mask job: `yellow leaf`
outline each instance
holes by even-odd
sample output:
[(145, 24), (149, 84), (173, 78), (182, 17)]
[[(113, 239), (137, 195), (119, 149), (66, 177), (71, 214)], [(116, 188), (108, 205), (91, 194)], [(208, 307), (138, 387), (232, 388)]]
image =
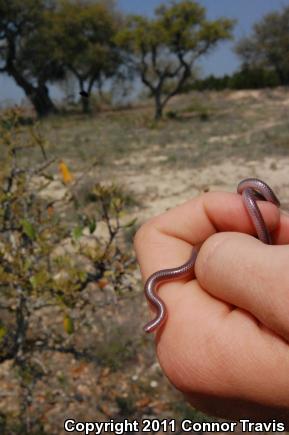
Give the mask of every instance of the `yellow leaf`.
[(0, 341), (1, 343), (4, 337), (5, 337), (6, 333), (7, 332), (5, 327), (4, 326), (0, 326)]
[(72, 334), (74, 331), (74, 327), (72, 318), (68, 315), (66, 314), (64, 317), (64, 322), (63, 320), (64, 328), (65, 332), (68, 334)]
[(63, 182), (66, 184), (68, 184), (72, 182), (73, 181), (73, 177), (70, 171), (69, 170), (67, 165), (61, 160), (59, 164), (59, 170), (62, 176)]

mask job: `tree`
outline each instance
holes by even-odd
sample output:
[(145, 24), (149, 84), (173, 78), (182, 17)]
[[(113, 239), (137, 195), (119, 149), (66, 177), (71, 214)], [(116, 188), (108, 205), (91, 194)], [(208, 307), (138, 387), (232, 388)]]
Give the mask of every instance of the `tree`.
[(44, 17), (44, 13), (47, 8), (54, 6), (46, 0), (11, 0), (8, 2), (5, 0), (0, 0), (0, 72), (5, 73), (12, 77), (15, 81), (23, 90), (28, 98), (32, 103), (38, 115), (44, 116), (57, 110), (49, 96), (47, 82), (58, 78), (62, 75), (62, 71), (50, 55), (52, 49), (50, 40), (46, 38), (47, 34), (44, 30), (46, 26)]
[(205, 9), (196, 2), (191, 0), (185, 0), (178, 2), (173, 1), (169, 6), (162, 5), (155, 10), (155, 18), (151, 19), (140, 16), (129, 16), (126, 26), (117, 33), (116, 41), (126, 57), (126, 61), (140, 77), (144, 85), (148, 87), (155, 101), (155, 118), (158, 119), (162, 116), (163, 110), (169, 99), (180, 92), (187, 81), (191, 76), (196, 61), (202, 56), (210, 52), (219, 41), (230, 38), (233, 25), (233, 21), (228, 19), (220, 19), (213, 21), (206, 20)]
[(252, 68), (257, 67), (263, 67), (271, 69), (275, 71), (281, 84), (285, 85), (289, 84), (289, 7), (285, 7), (281, 12), (273, 12), (263, 17), (259, 22), (254, 25), (253, 30), (250, 36), (241, 39), (236, 45), (235, 50), (241, 59), (244, 66)]
[(118, 16), (114, 9), (112, 1), (108, 3), (102, 2), (94, 3), (84, 2), (72, 3), (66, 0), (60, 4), (57, 10), (50, 13), (51, 27), (51, 33), (50, 38), (55, 41), (56, 49), (54, 53), (55, 59), (61, 63), (65, 69), (74, 75), (78, 81), (82, 104), (84, 112), (90, 112), (90, 98), (93, 87), (97, 81), (100, 87), (104, 80), (114, 75), (118, 67), (120, 60), (118, 53), (113, 42), (113, 38), (116, 32), (118, 24)]

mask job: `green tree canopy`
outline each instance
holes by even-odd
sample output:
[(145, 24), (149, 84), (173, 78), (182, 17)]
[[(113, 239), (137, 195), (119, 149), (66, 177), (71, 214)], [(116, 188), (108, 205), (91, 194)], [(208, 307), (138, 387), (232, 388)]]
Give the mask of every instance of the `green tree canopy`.
[[(202, 56), (210, 52), (220, 40), (230, 39), (234, 21), (223, 18), (212, 21), (206, 19), (205, 9), (196, 2), (191, 0), (184, 0), (180, 2), (172, 2), (168, 5), (162, 5), (155, 10), (155, 18), (151, 19), (140, 16), (130, 16), (127, 21), (126, 26), (117, 33), (116, 42), (126, 55), (126, 61), (140, 77), (144, 85), (149, 88), (155, 100), (155, 118), (161, 118), (163, 109), (170, 98), (180, 92), (184, 85), (191, 76), (196, 61)], [(166, 88), (171, 91), (165, 92)]]
[(4, 0), (0, 0), (0, 72), (5, 73), (12, 77), (15, 81), (23, 90), (34, 106), (38, 115), (42, 116), (56, 110), (48, 94), (47, 82), (57, 79), (62, 75), (62, 70), (51, 56), (51, 40), (47, 39), (44, 30), (46, 26), (44, 12), (53, 7), (52, 2), (41, 0)]
[(118, 67), (120, 60), (113, 42), (113, 38), (118, 27), (119, 18), (113, 6), (113, 2), (99, 2), (95, 3), (83, 2), (72, 3), (67, 0), (63, 0), (56, 10), (49, 13), (50, 24), (50, 39), (54, 41), (56, 48), (53, 55), (56, 61), (62, 64), (64, 68), (74, 75), (79, 83), (79, 87), (82, 98), (83, 107), (84, 111), (89, 111), (89, 98), (94, 85), (97, 81), (101, 81), (106, 78), (113, 76)]
[(251, 67), (265, 67), (275, 70), (282, 85), (289, 84), (289, 7), (285, 7), (281, 12), (273, 12), (263, 17), (259, 22), (254, 25), (253, 30), (250, 36), (241, 39), (237, 44), (235, 48), (236, 53), (239, 55), (244, 65)]

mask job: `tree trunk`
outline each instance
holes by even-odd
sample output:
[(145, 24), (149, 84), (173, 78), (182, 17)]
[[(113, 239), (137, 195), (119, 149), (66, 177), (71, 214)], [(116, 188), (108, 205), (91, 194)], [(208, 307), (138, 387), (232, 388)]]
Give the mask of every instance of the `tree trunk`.
[(50, 98), (49, 95), (47, 87), (43, 85), (36, 88), (35, 87), (33, 93), (29, 95), (27, 95), (30, 99), (39, 117), (44, 117), (48, 115), (53, 113), (57, 113), (57, 110), (54, 104)]
[(161, 101), (160, 95), (158, 94), (156, 94), (155, 97), (155, 117), (154, 115), (155, 120), (160, 120), (162, 118), (163, 114), (163, 110), (164, 106)]
[(48, 115), (52, 113), (56, 113), (57, 110), (49, 95), (48, 89), (45, 84), (38, 85), (37, 87), (34, 86), (26, 80), (20, 72), (12, 64), (7, 67), (7, 72), (23, 90), (25, 94), (32, 104), (36, 112), (39, 117), (43, 117)]
[(86, 95), (81, 95), (81, 99), (82, 109), (83, 113), (87, 114), (91, 113), (91, 112), (90, 95), (88, 94)]
[(87, 114), (91, 113), (91, 98), (90, 100), (93, 85), (95, 80), (94, 76), (90, 79), (87, 88), (87, 90), (85, 90), (85, 81), (86, 80), (79, 76), (78, 77), (80, 91), (79, 93), (81, 97), (81, 99), (82, 109), (83, 113)]
[(279, 79), (281, 86), (287, 85), (288, 84), (288, 80), (285, 73), (284, 72), (282, 68), (277, 62), (274, 66), (275, 68), (276, 73)]

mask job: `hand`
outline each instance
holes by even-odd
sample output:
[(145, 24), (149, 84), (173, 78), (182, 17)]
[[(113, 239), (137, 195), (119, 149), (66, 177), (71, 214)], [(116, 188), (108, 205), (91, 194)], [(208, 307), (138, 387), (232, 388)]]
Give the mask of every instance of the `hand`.
[(135, 247), (144, 282), (155, 271), (183, 264), (190, 257), (192, 246), (200, 248), (196, 262), (194, 279), (165, 283), (160, 286), (159, 293), (167, 306), (168, 318), (164, 326), (156, 335), (158, 359), (166, 375), (175, 386), (184, 393), (193, 406), (209, 414), (229, 419), (249, 418), (253, 421), (269, 421), (273, 419), (289, 423), (289, 246), (279, 246), (289, 244), (289, 215), (281, 212), (271, 203), (258, 201), (260, 209), (276, 246), (268, 246), (249, 235), (257, 235), (239, 194), (217, 192), (204, 194), (157, 217), (151, 219), (140, 228), (135, 237)]

